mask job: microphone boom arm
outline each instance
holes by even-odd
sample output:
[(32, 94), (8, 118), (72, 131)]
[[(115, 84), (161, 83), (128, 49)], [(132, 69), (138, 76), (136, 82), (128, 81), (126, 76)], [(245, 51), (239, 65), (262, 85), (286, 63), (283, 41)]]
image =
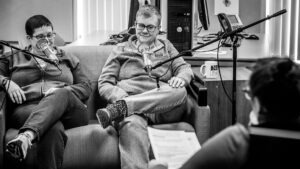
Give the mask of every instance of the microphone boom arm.
[(184, 51), (180, 53), (176, 56), (161, 62), (160, 62), (151, 68), (154, 69), (155, 69), (166, 63), (176, 59), (180, 57), (185, 55), (186, 53), (190, 53), (196, 50), (204, 47), (218, 41), (222, 39), (226, 39), (226, 38), (237, 34), (248, 28), (258, 24), (274, 17), (276, 17), (283, 14), (287, 12), (286, 8), (277, 12), (270, 16), (268, 16), (265, 18), (259, 20), (243, 27), (241, 27), (235, 30), (228, 33), (225, 33), (223, 36), (219, 37), (216, 38), (204, 44), (198, 46), (192, 49)]
[(21, 52), (32, 56), (33, 57), (35, 57), (45, 61), (45, 62), (49, 62), (48, 63), (56, 65), (57, 64), (53, 61), (49, 59), (36, 55), (27, 51), (11, 45), (8, 43), (4, 41), (0, 40), (0, 44), (4, 45), (11, 48), (16, 49), (16, 50)]

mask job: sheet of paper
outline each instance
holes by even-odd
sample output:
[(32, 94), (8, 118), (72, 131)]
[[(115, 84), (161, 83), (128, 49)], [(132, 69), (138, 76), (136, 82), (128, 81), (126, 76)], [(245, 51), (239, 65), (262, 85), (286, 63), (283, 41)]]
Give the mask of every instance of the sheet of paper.
[(171, 169), (176, 169), (181, 167), (194, 153), (198, 151), (201, 147), (196, 136), (194, 132), (189, 132), (169, 130), (161, 130), (148, 127), (148, 133), (151, 144), (155, 158), (160, 161), (162, 161), (168, 163), (168, 168)]
[(215, 0), (215, 15), (220, 14), (218, 13), (233, 14), (239, 14), (239, 0)]

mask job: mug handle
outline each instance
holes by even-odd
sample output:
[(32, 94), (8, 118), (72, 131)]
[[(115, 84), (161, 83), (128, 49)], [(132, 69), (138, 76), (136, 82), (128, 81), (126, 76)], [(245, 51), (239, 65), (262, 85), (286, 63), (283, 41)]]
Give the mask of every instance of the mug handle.
[(200, 74), (205, 77), (206, 76), (205, 73), (207, 72), (203, 73), (205, 69), (206, 65), (204, 63), (202, 66), (201, 64), (200, 70)]

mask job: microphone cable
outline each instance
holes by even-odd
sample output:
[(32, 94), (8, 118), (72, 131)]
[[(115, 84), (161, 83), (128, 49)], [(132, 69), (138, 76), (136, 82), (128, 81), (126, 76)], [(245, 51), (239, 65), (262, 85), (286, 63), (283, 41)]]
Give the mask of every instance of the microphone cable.
[(222, 41), (222, 38), (224, 34), (222, 36), (221, 34), (221, 39), (218, 43), (217, 52), (217, 63), (219, 75), (220, 77), (221, 85), (225, 94), (228, 99), (229, 99), (230, 103), (232, 103), (232, 99), (229, 95), (225, 87), (221, 72), (220, 67), (219, 52), (219, 48), (222, 47), (223, 43), (225, 43), (225, 40)]

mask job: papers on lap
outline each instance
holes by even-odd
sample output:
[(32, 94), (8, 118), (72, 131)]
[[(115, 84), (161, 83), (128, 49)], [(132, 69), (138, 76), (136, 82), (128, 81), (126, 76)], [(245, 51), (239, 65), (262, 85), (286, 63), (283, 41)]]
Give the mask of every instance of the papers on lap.
[(156, 129), (149, 127), (148, 128), (148, 133), (151, 144), (155, 158), (160, 161), (168, 163), (168, 169), (175, 169), (179, 168), (196, 152), (201, 148), (195, 133), (193, 132), (188, 132), (177, 130), (164, 130)]

